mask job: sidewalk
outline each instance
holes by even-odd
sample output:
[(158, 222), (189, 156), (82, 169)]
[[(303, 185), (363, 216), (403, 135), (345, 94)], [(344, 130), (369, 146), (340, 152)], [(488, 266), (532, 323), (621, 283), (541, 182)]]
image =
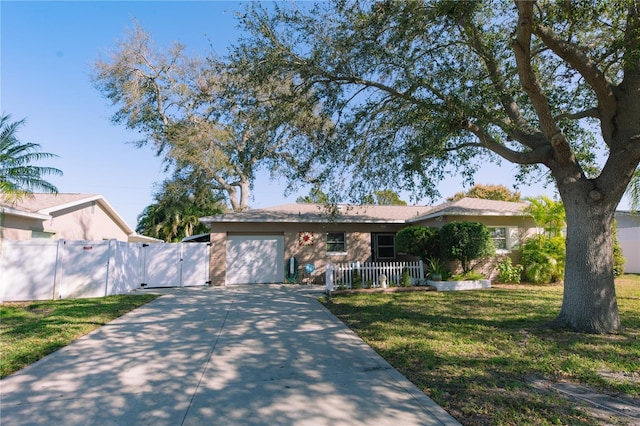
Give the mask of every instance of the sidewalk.
[(0, 425), (11, 425), (395, 425), (458, 425), (456, 421), (381, 358), (367, 345), (333, 316), (302, 287), (273, 285), (254, 285), (222, 288), (162, 289), (164, 296), (114, 321), (0, 382)]

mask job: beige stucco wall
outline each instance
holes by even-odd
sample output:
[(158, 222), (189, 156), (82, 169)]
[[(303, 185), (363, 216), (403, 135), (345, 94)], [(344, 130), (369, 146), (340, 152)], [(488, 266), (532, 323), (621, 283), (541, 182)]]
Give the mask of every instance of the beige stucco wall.
[(27, 240), (32, 238), (32, 231), (41, 231), (54, 233), (53, 239), (78, 240), (93, 240), (116, 239), (120, 241), (128, 241), (128, 235), (98, 202), (90, 202), (85, 204), (54, 212), (51, 219), (43, 220), (26, 218), (8, 215), (3, 219), (3, 238), (14, 240)]
[(53, 219), (50, 223), (49, 227), (56, 230), (56, 239), (77, 240), (93, 240), (116, 239), (122, 241), (128, 241), (128, 235), (102, 207), (98, 202), (92, 202), (87, 204), (70, 208), (56, 212), (52, 215)]
[(39, 226), (40, 221), (39, 220), (5, 214), (0, 214), (1, 237), (10, 240), (26, 240), (31, 239), (32, 228)]

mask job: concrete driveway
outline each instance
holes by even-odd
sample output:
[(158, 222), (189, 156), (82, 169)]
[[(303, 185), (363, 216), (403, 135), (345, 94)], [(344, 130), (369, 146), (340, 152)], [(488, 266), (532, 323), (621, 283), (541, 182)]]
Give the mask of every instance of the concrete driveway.
[(255, 285), (223, 288), (164, 289), (162, 297), (114, 321), (0, 382), (0, 422), (3, 426), (16, 425), (388, 425), (458, 425), (456, 421), (393, 368), (324, 308), (308, 288), (283, 285)]

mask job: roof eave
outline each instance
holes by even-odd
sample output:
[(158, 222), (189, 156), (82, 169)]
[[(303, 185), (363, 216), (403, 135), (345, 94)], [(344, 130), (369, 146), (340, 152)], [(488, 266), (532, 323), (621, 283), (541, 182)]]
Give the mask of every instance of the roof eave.
[(413, 223), (436, 218), (440, 217), (451, 216), (496, 216), (525, 217), (529, 217), (530, 215), (525, 213), (513, 212), (493, 212), (487, 211), (477, 212), (464, 212), (460, 211), (458, 212), (440, 212), (422, 216), (415, 218), (410, 219), (405, 222), (409, 223)]
[(15, 216), (28, 218), (32, 219), (45, 220), (50, 219), (50, 215), (46, 214), (38, 213), (34, 213), (21, 210), (5, 206), (1, 206), (0, 211), (4, 214)]

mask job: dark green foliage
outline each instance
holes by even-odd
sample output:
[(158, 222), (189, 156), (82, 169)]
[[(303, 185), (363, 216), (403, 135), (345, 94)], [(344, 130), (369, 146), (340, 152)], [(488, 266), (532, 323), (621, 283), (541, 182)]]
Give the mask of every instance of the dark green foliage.
[(311, 189), (309, 194), (305, 196), (300, 196), (296, 199), (296, 203), (319, 204), (329, 204), (330, 200), (329, 201), (329, 196), (318, 187), (316, 186)]
[(395, 239), (396, 249), (400, 252), (419, 257), (424, 261), (431, 257), (438, 258), (441, 254), (438, 229), (420, 226), (409, 226), (398, 231)]
[(527, 240), (522, 249), (522, 261), (524, 268), (525, 279), (530, 282), (537, 284), (555, 282), (562, 280), (564, 275), (565, 261), (565, 241), (564, 237), (548, 237), (544, 235), (539, 235)]
[(224, 212), (223, 198), (204, 180), (196, 174), (190, 174), (185, 176), (177, 175), (163, 183), (161, 188), (154, 196), (155, 203), (147, 206), (139, 216), (136, 231), (141, 234), (169, 242), (179, 242), (185, 237), (209, 232), (209, 227), (199, 222), (198, 218)]
[(459, 260), (465, 274), (472, 268), (470, 263), (474, 260), (495, 254), (495, 249), (489, 229), (484, 225), (480, 223), (463, 221), (464, 222), (454, 222), (444, 225), (440, 230), (440, 243), (443, 256), (450, 260)]

